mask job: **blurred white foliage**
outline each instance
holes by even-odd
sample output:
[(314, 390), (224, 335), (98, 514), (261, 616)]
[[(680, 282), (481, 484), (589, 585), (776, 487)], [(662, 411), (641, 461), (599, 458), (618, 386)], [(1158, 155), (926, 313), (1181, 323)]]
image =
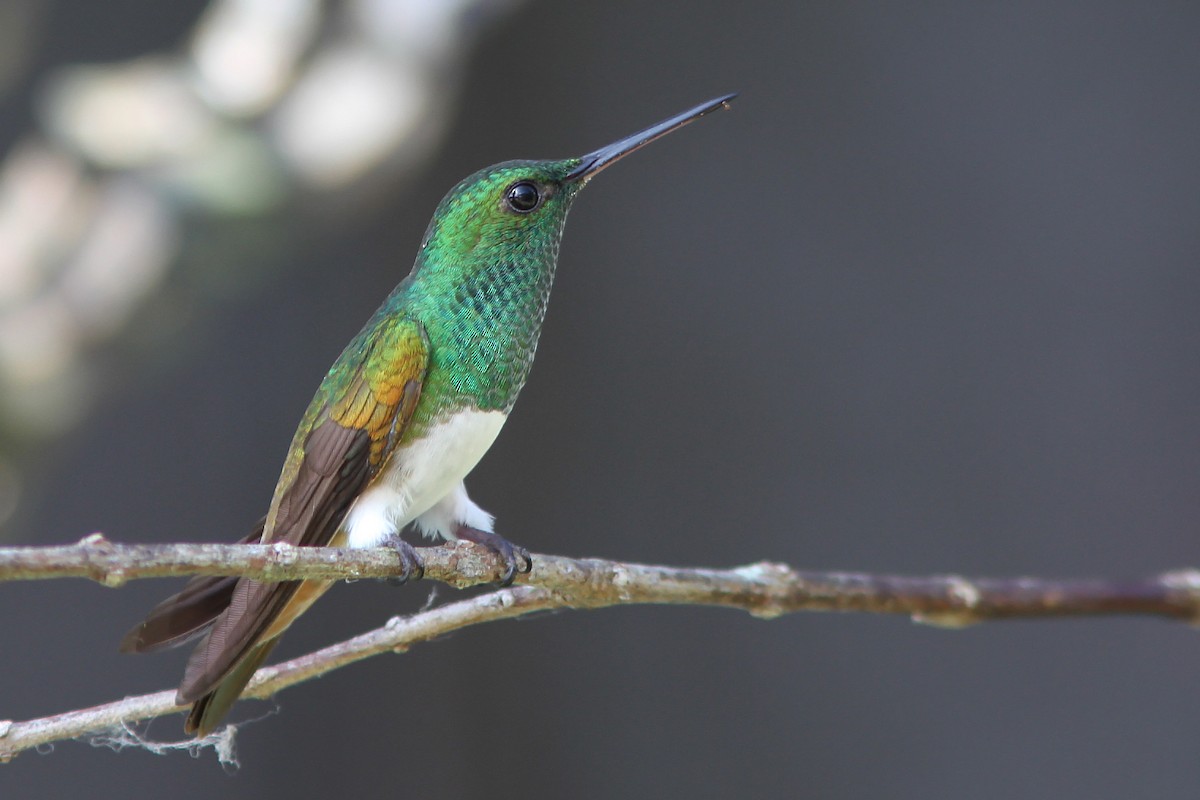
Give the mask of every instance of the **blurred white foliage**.
[(319, 31), (322, 13), (321, 4), (315, 0), (225, 0), (211, 5), (197, 26), (190, 46), (191, 60), (197, 91), (214, 110), (233, 116), (250, 116), (266, 111), (296, 76), (300, 59), (312, 45)]
[[(33, 440), (67, 430), (88, 410), (98, 377), (89, 371), (89, 352), (118, 333), (155, 291), (178, 258), (182, 212), (219, 216), (264, 214), (291, 194), (332, 192), (349, 188), (386, 167), (392, 178), (424, 160), (440, 139), (449, 118), (463, 61), (477, 34), (493, 19), (517, 6), (517, 0), (350, 0), (332, 5), (314, 0), (214, 0), (203, 14), (182, 51), (148, 55), (123, 64), (66, 66), (42, 88), (39, 101), (44, 132), (27, 134), (0, 161), (0, 428), (19, 439)], [(0, 488), (0, 522), (11, 509), (10, 494)], [(12, 469), (0, 458), (0, 474)]]
[(474, 32), (473, 15), (479, 15), (481, 4), (472, 0), (444, 0), (434, 3), (417, 0), (363, 0), (347, 5), (342, 33), (317, 55), (273, 117), (272, 130), (280, 152), (301, 179), (318, 187), (335, 187), (358, 179), (385, 159), (401, 170), (418, 163), (441, 137), (449, 116), (451, 98), (443, 89), (456, 81), (464, 45)]
[(392, 63), (385, 55), (353, 47), (338, 47), (323, 51), (296, 90), (283, 103), (273, 121), (272, 132), (282, 155), (301, 179), (317, 187), (335, 187), (358, 178), (412, 136), (421, 144), (413, 149), (425, 152), (428, 142), (416, 135), (435, 118), (427, 92), (431, 90), (414, 72), (391, 70)]
[(150, 57), (120, 65), (66, 67), (58, 71), (42, 101), (42, 115), (49, 131), (59, 142), (94, 164), (111, 169), (124, 169), (169, 162), (190, 155), (206, 145), (220, 121), (200, 98), (180, 68), (182, 63), (176, 58)]

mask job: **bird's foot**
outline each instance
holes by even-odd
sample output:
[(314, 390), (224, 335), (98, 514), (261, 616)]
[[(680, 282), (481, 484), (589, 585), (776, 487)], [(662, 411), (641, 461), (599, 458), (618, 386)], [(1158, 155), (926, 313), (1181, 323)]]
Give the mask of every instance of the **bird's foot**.
[(456, 530), (456, 537), (478, 544), (500, 556), (505, 564), (505, 571), (499, 582), (500, 586), (510, 586), (518, 573), (530, 573), (532, 566), (532, 560), (528, 551), (524, 548), (513, 544), (498, 534), (463, 525)]
[(402, 572), (396, 576), (384, 579), (390, 584), (399, 586), (414, 580), (421, 580), (424, 575), (424, 563), (414, 547), (403, 539), (397, 533), (393, 533), (381, 540), (380, 545), (394, 551), (399, 559)]

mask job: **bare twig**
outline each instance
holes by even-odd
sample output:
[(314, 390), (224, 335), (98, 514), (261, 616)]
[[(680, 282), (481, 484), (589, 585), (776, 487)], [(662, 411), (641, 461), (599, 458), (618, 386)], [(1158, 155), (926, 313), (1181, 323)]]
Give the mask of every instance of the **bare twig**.
[[(1200, 622), (1200, 571), (1182, 570), (1146, 579), (1126, 581), (1038, 579), (1034, 578), (968, 579), (956, 576), (909, 577), (796, 571), (784, 565), (762, 562), (727, 570), (685, 569), (535, 554), (533, 573), (518, 578), (526, 584), (391, 620), (386, 626), (302, 657), (260, 670), (246, 692), (247, 697), (262, 697), (353, 662), (384, 652), (396, 652), (467, 626), (554, 608), (593, 608), (634, 603), (710, 605), (738, 608), (764, 619), (802, 610), (845, 611), (904, 614), (922, 622), (953, 628), (995, 619), (1114, 615), (1145, 615)], [(274, 545), (116, 545), (95, 534), (74, 545), (40, 548), (0, 548), (0, 580), (86, 577), (114, 587), (130, 579), (194, 574), (241, 575), (262, 579), (389, 577), (398, 573), (398, 558), (388, 550), (345, 550)], [(26, 722), (0, 721), (0, 760), (6, 761), (29, 748), (179, 711), (169, 690)], [(472, 544), (423, 549), (427, 577), (464, 587), (495, 580), (502, 570), (496, 557)]]
[[(446, 605), (403, 618), (393, 618), (384, 626), (293, 660), (260, 669), (243, 695), (249, 698), (267, 698), (280, 690), (365, 658), (387, 652), (402, 652), (414, 644), (432, 639), (470, 625), (518, 616), (542, 609), (561, 607), (563, 603), (549, 590), (531, 587), (514, 587)], [(175, 703), (175, 690), (169, 690), (133, 697), (93, 707), (23, 722), (0, 721), (0, 762), (7, 762), (23, 751), (58, 741), (79, 738), (121, 727), (129, 723), (167, 715), (187, 709)]]

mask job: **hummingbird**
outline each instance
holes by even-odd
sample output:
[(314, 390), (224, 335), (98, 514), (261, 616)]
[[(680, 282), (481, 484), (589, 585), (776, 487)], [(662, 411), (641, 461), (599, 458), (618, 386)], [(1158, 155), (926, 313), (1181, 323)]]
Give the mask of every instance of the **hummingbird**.
[[(497, 438), (529, 374), (546, 311), (567, 214), (580, 190), (600, 171), (630, 153), (712, 111), (729, 105), (732, 93), (706, 102), (581, 157), (553, 160), (513, 160), (482, 169), (458, 183), (440, 202), (425, 232), (413, 268), (341, 353), (319, 386), (293, 438), (267, 514), (241, 543), (288, 543), (292, 545), (395, 549), (401, 564), (400, 580), (420, 579), (424, 569), (417, 551), (399, 535), (410, 524), (430, 539), (469, 540), (497, 553), (504, 565), (501, 586), (533, 567), (529, 552), (494, 532), (494, 518), (469, 498), (463, 481)], [(189, 659), (177, 695), (178, 705), (191, 705), (184, 732), (202, 738), (217, 727), (290, 624), (332, 585), (332, 580), (258, 581), (246, 578), (200, 576), (154, 608), (120, 643), (122, 652), (152, 652), (201, 638)]]

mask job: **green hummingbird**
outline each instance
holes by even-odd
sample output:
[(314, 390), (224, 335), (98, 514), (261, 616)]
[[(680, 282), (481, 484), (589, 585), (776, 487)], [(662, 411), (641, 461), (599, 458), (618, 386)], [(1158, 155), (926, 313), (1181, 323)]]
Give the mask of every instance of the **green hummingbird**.
[[(463, 480), (496, 439), (526, 380), (543, 324), (568, 209), (591, 177), (624, 156), (733, 100), (733, 94), (711, 100), (580, 158), (508, 161), (483, 169), (460, 182), (441, 200), (425, 233), (414, 266), (338, 358), (321, 383), (292, 440), (268, 513), (243, 543), (283, 542), (301, 546), (393, 547), (401, 558), (403, 579), (420, 578), (424, 568), (414, 548), (399, 536), (410, 523), (426, 536), (473, 541), (499, 554), (506, 566), (502, 585), (533, 566), (528, 552), (493, 532), (493, 517), (469, 499)], [(306, 580), (269, 583), (233, 577), (197, 577), (156, 607), (120, 643), (125, 652), (149, 652), (203, 637), (188, 661), (176, 702), (192, 705), (184, 731), (204, 737), (220, 722), (290, 624), (330, 587), (332, 580)]]

